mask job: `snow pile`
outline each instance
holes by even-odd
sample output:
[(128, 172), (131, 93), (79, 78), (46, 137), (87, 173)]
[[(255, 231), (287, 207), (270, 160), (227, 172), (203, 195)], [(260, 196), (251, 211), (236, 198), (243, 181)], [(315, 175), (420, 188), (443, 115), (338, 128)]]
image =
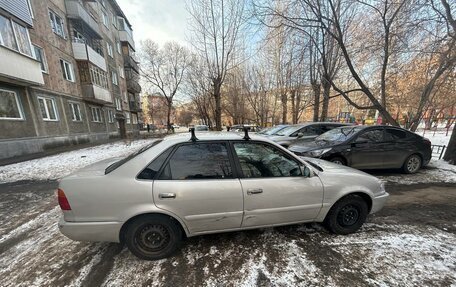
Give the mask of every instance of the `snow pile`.
[(134, 152), (155, 140), (139, 140), (128, 143), (121, 141), (63, 153), (24, 162), (3, 166), (0, 167), (0, 183), (13, 182), (23, 180), (52, 180), (59, 179), (79, 169), (98, 161), (114, 157), (124, 157)]

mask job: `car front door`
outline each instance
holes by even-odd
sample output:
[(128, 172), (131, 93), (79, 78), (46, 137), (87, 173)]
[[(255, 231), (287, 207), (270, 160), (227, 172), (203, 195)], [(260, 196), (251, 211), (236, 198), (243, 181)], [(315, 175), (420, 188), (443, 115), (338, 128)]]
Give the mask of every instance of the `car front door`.
[(322, 206), (323, 192), (322, 183), (317, 176), (309, 177), (302, 175), (302, 164), (291, 156), (273, 145), (260, 142), (245, 141), (233, 143), (236, 163), (241, 171), (241, 181), (244, 197), (244, 215), (242, 227), (254, 227), (310, 221), (316, 218)]
[(383, 164), (384, 148), (384, 141), (383, 128), (379, 127), (360, 132), (360, 134), (354, 138), (349, 149), (350, 150), (348, 154), (349, 158), (350, 166), (356, 168), (363, 168), (367, 169), (372, 168), (381, 168)]
[(233, 159), (229, 154), (228, 144), (224, 142), (197, 142), (178, 145), (162, 168), (157, 179), (153, 183), (153, 198), (156, 206), (177, 215), (184, 221), (191, 233), (195, 234), (209, 231), (226, 230), (240, 228), (243, 214), (243, 195), (240, 182), (233, 172)]

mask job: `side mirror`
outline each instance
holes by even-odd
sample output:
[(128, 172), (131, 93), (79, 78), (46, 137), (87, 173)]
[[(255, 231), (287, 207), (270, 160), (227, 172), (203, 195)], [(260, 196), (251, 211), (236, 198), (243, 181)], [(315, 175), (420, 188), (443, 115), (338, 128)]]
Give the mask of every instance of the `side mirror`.
[(313, 173), (311, 169), (305, 165), (301, 165), (300, 167), (301, 171), (301, 174), (306, 177), (312, 177), (313, 175)]
[(299, 138), (304, 136), (304, 133), (301, 132), (300, 131), (297, 135), (298, 139)]

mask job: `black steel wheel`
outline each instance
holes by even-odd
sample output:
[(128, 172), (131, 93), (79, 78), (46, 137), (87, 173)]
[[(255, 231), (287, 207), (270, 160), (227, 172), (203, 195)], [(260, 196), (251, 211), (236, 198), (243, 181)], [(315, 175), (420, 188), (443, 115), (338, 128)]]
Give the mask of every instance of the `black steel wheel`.
[(125, 237), (126, 245), (133, 254), (142, 259), (149, 260), (155, 260), (167, 257), (169, 256), (177, 250), (180, 244), (182, 236), (182, 232), (181, 229), (174, 220), (168, 217), (160, 215), (146, 215), (140, 217), (135, 220), (128, 226)]
[(365, 200), (361, 197), (357, 195), (349, 195), (344, 197), (335, 203), (328, 213), (325, 220), (325, 224), (328, 229), (333, 233), (340, 234), (348, 234), (356, 232), (363, 224), (367, 218), (368, 212), (368, 206)]

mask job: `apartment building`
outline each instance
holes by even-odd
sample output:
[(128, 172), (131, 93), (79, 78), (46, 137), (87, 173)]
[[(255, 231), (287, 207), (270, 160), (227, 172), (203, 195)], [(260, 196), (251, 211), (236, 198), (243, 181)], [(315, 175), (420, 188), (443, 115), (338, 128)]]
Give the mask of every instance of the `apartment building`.
[(139, 126), (141, 115), (139, 75), (138, 63), (135, 57), (135, 45), (130, 24), (115, 0), (26, 0), (4, 1), (0, 0), (0, 159), (40, 152), (60, 146), (108, 140), (109, 138), (133, 136), (139, 133)]

